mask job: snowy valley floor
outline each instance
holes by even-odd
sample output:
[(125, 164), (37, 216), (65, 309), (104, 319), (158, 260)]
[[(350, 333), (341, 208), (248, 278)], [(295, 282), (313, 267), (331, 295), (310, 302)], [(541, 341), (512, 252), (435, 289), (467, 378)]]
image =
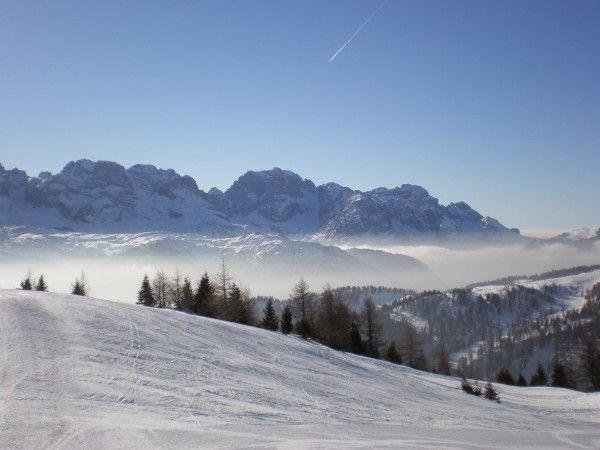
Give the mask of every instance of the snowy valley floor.
[(467, 395), (458, 389), (459, 379), (418, 372), (407, 368), (335, 351), (298, 338), (171, 311), (59, 294), (0, 290), (0, 448), (14, 449), (53, 448), (259, 448), (297, 449), (302, 448), (449, 448), (453, 449), (532, 448), (600, 448), (600, 393), (590, 394), (555, 388), (522, 388), (497, 385), (503, 403), (499, 404)]

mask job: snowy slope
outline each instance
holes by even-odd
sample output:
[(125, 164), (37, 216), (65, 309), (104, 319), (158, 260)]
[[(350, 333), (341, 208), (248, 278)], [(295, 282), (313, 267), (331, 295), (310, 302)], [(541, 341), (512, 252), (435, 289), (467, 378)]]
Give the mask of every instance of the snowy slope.
[(0, 448), (282, 448), (286, 449), (309, 448), (600, 448), (600, 394), (586, 394), (561, 389), (500, 387), (502, 405), (467, 395), (456, 389), (459, 380), (414, 371), (387, 363), (337, 352), (293, 337), (174, 312), (112, 302), (53, 294), (0, 290)]
[[(600, 282), (600, 270), (592, 271), (563, 277), (549, 278), (541, 280), (531, 280), (527, 279), (519, 280), (513, 284), (533, 288), (539, 290), (545, 286), (556, 285), (558, 289), (552, 295), (559, 301), (553, 308), (576, 309), (580, 309), (585, 302), (584, 294), (587, 290), (591, 289), (593, 285)], [(473, 288), (473, 295), (484, 295), (487, 293), (499, 293), (506, 289), (506, 285), (490, 285)]]

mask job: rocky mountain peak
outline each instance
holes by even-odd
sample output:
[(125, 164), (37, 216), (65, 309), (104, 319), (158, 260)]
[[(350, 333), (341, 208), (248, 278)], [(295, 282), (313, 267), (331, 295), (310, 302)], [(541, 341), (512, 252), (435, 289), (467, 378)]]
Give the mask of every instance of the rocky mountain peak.
[(390, 189), (382, 187), (364, 193), (333, 183), (319, 186), (293, 172), (276, 167), (265, 171), (249, 171), (240, 177), (224, 193), (215, 188), (204, 194), (191, 177), (180, 175), (171, 169), (159, 169), (151, 165), (135, 165), (128, 169), (114, 162), (82, 160), (69, 162), (57, 176), (46, 172), (33, 179), (17, 169), (7, 171), (0, 165), (0, 212), (4, 211), (0, 225), (17, 224), (31, 224), (99, 231), (190, 230), (210, 233), (276, 233), (293, 237), (331, 240), (362, 239), (377, 236), (399, 239), (427, 237), (427, 241), (476, 235), (485, 240), (489, 236), (519, 237), (518, 231), (508, 229), (492, 218), (484, 217), (464, 202), (442, 205), (422, 187), (408, 184)]
[(263, 217), (276, 223), (286, 221), (297, 215), (305, 212), (311, 207), (316, 197), (316, 187), (312, 181), (303, 179), (298, 175), (292, 172), (278, 168), (274, 168), (270, 170), (257, 172), (251, 170), (242, 176), (225, 192), (225, 196), (229, 203), (233, 214), (244, 216), (254, 212)]

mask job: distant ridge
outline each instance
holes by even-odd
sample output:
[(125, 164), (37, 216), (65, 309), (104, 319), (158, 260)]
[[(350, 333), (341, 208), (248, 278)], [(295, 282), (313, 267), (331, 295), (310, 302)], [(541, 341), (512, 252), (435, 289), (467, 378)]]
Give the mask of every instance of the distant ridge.
[(177, 231), (198, 232), (205, 235), (235, 236), (250, 233), (273, 233), (295, 238), (336, 242), (363, 242), (375, 239), (389, 239), (416, 242), (450, 242), (454, 240), (486, 242), (513, 241), (521, 237), (518, 230), (505, 227), (495, 219), (483, 216), (462, 201), (443, 206), (422, 187), (405, 184), (392, 189), (379, 188), (363, 192), (331, 183), (318, 186), (290, 171), (275, 168), (264, 171), (250, 171), (240, 177), (224, 193), (213, 187), (208, 193), (199, 189), (195, 180), (188, 176), (182, 176), (171, 170), (158, 169), (151, 165), (135, 165), (128, 169), (114, 162), (81, 160), (67, 163), (60, 173), (54, 175), (46, 171), (34, 178), (17, 169), (7, 170), (0, 165), (0, 226), (14, 225), (53, 228), (87, 232)]
[(513, 284), (521, 280), (535, 281), (539, 281), (592, 272), (600, 269), (600, 265), (582, 266), (578, 266), (570, 268), (552, 270), (544, 273), (532, 275), (512, 275), (492, 280), (474, 283), (465, 286), (466, 289), (471, 289), (479, 286), (494, 285), (508, 285)]

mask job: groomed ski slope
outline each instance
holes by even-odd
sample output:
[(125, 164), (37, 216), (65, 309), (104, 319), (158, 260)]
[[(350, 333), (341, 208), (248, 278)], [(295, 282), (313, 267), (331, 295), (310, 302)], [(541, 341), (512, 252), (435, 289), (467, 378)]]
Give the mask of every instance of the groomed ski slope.
[(0, 290), (0, 449), (66, 448), (104, 449), (109, 448), (256, 448), (260, 449), (341, 448), (448, 448), (452, 449), (533, 448), (600, 448), (600, 395), (550, 388), (520, 388), (497, 385), (502, 404), (470, 396), (457, 389), (459, 379), (417, 372), (405, 367), (342, 353), (290, 336), (175, 312), (88, 298), (49, 293)]

